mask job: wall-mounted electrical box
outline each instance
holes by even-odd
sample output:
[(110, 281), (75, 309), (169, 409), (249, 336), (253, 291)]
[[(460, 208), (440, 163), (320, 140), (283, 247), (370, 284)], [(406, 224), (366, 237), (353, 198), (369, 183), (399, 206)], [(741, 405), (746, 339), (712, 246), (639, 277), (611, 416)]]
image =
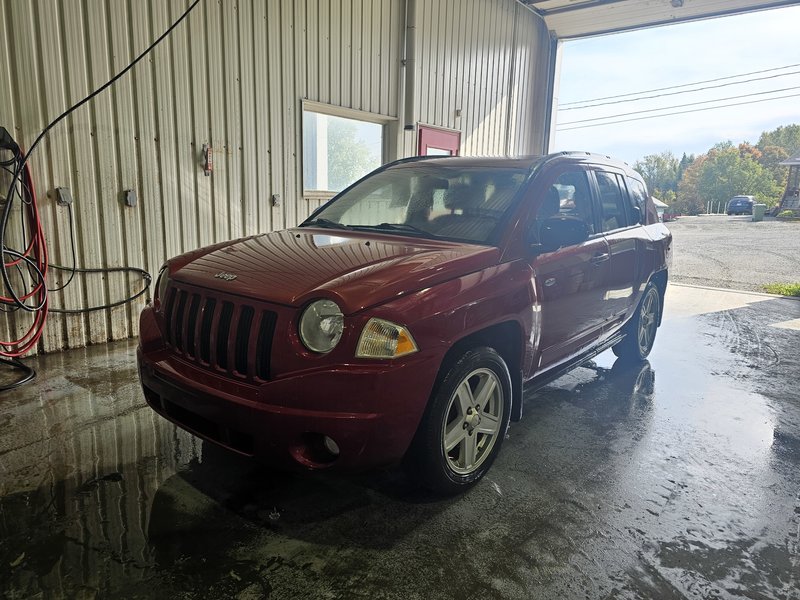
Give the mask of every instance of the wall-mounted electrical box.
[(125, 206), (132, 207), (136, 206), (137, 200), (136, 194), (134, 190), (123, 190), (123, 199)]
[(54, 191), (56, 203), (60, 206), (65, 206), (70, 205), (74, 202), (69, 188), (63, 187), (57, 187)]

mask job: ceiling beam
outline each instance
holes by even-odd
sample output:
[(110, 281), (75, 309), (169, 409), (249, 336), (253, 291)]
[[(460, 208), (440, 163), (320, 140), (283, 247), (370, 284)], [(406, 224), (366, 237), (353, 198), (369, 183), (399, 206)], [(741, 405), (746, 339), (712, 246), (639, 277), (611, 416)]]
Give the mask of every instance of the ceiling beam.
[(543, 18), (549, 30), (559, 39), (564, 40), (615, 33), (727, 16), (796, 5), (799, 0), (683, 0), (679, 2), (672, 0), (518, 0)]

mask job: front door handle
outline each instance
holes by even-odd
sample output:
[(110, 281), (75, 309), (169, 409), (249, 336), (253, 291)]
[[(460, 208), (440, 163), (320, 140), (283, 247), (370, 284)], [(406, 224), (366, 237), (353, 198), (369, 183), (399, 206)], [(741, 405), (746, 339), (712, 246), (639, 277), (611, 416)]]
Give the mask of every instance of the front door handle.
[(598, 253), (593, 256), (591, 260), (592, 264), (597, 266), (604, 262), (609, 260), (610, 256), (609, 253), (601, 253), (603, 254)]

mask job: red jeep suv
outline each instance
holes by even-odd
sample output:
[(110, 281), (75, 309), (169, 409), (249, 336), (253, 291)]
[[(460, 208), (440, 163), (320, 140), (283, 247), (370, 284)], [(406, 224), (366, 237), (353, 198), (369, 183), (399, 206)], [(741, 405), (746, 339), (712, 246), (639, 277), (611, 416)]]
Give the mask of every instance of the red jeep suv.
[(193, 251), (168, 261), (161, 271), (153, 300), (141, 314), (138, 362), (146, 400), (155, 411), (194, 434), (269, 464), (284, 467), (363, 469), (404, 461), (430, 489), (447, 494), (462, 490), (484, 476), (500, 449), (510, 420), (521, 419), (523, 384), (540, 385), (611, 347), (619, 357), (640, 361), (650, 352), (661, 316), (673, 238), (659, 219), (641, 177), (623, 163), (590, 153), (559, 153), (537, 158), (411, 158), (385, 165), (343, 191), (296, 228), (241, 239)]

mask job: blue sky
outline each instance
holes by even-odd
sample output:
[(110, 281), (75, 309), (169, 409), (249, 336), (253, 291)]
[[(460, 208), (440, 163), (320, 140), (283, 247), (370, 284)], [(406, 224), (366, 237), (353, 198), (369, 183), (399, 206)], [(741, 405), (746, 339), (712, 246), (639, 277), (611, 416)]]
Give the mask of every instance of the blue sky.
[[(703, 153), (716, 143), (725, 140), (756, 143), (761, 132), (781, 125), (800, 124), (800, 5), (740, 15), (566, 42), (562, 45), (562, 60), (554, 150), (587, 150), (611, 155), (631, 163), (643, 156), (669, 150), (679, 157), (684, 153)], [(759, 78), (770, 78), (711, 89), (577, 110), (574, 103), (585, 100), (682, 85), (759, 71), (765, 72), (703, 84), (694, 87), (663, 90), (646, 94), (650, 96)], [(687, 111), (727, 104), (745, 103), (749, 104), (597, 127), (577, 127), (602, 122), (596, 121), (567, 125), (568, 122), (625, 114), (614, 121), (653, 115), (661, 112), (627, 114), (632, 112), (668, 108), (665, 112)], [(707, 103), (712, 100), (750, 94), (758, 95)], [(788, 94), (794, 97), (771, 101), (755, 102)], [(705, 103), (681, 107), (691, 103)]]

